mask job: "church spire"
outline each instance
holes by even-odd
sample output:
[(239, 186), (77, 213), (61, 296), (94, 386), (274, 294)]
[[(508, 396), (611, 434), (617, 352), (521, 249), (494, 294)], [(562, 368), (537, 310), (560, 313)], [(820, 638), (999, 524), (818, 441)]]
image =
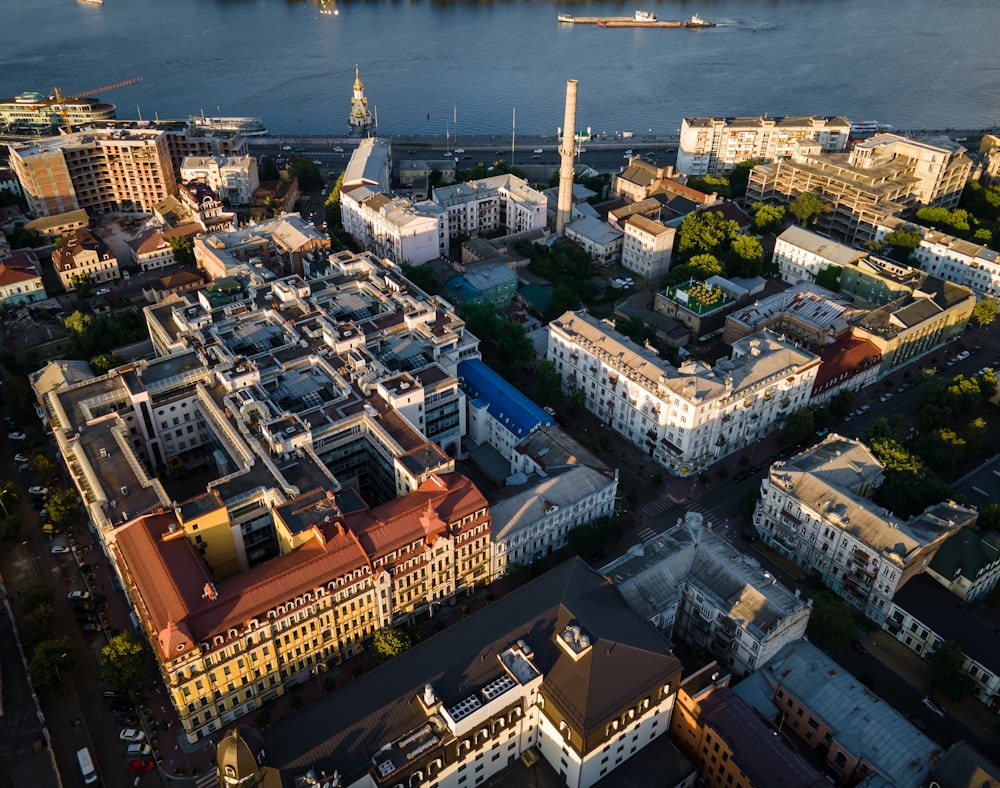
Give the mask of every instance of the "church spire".
[(374, 124), (373, 116), (367, 105), (363, 84), (360, 78), (359, 67), (356, 63), (355, 74), (355, 79), (349, 117), (349, 134), (361, 136), (370, 130)]

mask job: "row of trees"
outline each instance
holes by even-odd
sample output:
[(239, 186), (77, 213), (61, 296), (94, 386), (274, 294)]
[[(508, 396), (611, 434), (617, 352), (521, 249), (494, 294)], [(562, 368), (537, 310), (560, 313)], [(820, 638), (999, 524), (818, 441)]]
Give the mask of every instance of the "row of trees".
[(134, 310), (121, 310), (98, 316), (77, 310), (63, 319), (63, 325), (70, 332), (65, 351), (68, 358), (87, 360), (96, 374), (102, 374), (111, 368), (124, 362), (111, 352), (113, 348), (141, 341), (149, 335), (143, 314)]

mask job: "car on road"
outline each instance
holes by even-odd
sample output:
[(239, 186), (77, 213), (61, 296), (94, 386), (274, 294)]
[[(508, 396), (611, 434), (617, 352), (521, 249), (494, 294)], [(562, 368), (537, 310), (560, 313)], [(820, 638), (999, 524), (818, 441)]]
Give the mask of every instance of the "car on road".
[(884, 403), (890, 400), (894, 396), (893, 392), (887, 392), (879, 398), (879, 401)]
[(82, 625), (82, 631), (86, 633), (96, 634), (104, 631), (102, 627), (99, 623), (86, 623)]
[(37, 496), (43, 496), (47, 495), (49, 491), (47, 487), (39, 486), (31, 486), (28, 491), (30, 495)]
[(868, 653), (866, 648), (862, 642), (857, 639), (851, 640), (851, 646), (853, 650), (857, 653), (861, 655), (865, 655)]
[(281, 150), (286, 151), (292, 151), (292, 146), (288, 145), (283, 145), (282, 147), (281, 145)]
[(102, 691), (102, 696), (106, 698), (122, 698), (127, 697), (125, 693), (115, 690), (111, 689), (107, 689)]
[(335, 146), (337, 147), (334, 147), (334, 152), (341, 153), (345, 152), (343, 148), (339, 146)]
[(140, 742), (145, 740), (145, 733), (137, 728), (127, 728), (120, 731), (119, 736), (119, 740), (127, 742)]
[(153, 761), (146, 759), (135, 759), (130, 762), (128, 767), (130, 772), (137, 773), (149, 773), (156, 767)]
[(109, 288), (99, 288), (95, 293), (95, 295), (106, 295), (110, 293), (111, 292)]
[(90, 599), (90, 593), (87, 591), (80, 591), (76, 590), (68, 593), (67, 598), (74, 601), (85, 601)]
[(932, 698), (929, 695), (922, 698), (922, 704), (933, 713), (941, 717), (945, 717), (945, 709)]
[(306, 149), (305, 147), (297, 147), (293, 150), (298, 153), (303, 153), (307, 150)]
[(463, 154), (465, 153), (465, 149), (461, 148), (455, 148), (454, 151), (455, 154)]
[(958, 361), (963, 361), (969, 357), (970, 353), (967, 349), (958, 354), (955, 358)]
[(15, 441), (22, 441), (26, 440), (26, 434), (22, 432), (15, 431), (8, 434), (8, 439)]
[(138, 717), (132, 713), (118, 713), (115, 718), (115, 724), (120, 726), (129, 727), (136, 727), (139, 723)]
[(53, 555), (58, 555), (67, 554), (71, 553), (71, 548), (66, 544), (61, 543), (55, 544), (50, 548), (50, 553)]
[(15, 462), (21, 463), (25, 463), (29, 461), (29, 457), (25, 454), (21, 453), (17, 453), (14, 458)]
[(542, 148), (537, 148), (533, 150), (534, 155), (535, 154), (541, 154), (544, 152)]
[(42, 522), (42, 527), (41, 529), (43, 534), (50, 535), (61, 533), (61, 531), (49, 522)]
[(126, 757), (133, 758), (144, 758), (148, 757), (152, 754), (152, 750), (149, 744), (141, 743), (132, 743), (134, 744), (129, 744), (126, 750)]
[(324, 163), (320, 160), (313, 160), (313, 162), (311, 162), (315, 165), (320, 166)]

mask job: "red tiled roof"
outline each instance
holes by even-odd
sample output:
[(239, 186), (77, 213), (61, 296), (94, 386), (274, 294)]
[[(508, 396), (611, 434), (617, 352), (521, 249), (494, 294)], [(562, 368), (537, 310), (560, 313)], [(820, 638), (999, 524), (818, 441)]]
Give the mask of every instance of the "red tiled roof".
[(8, 268), (5, 263), (0, 265), (0, 288), (17, 284), (23, 282), (40, 278), (38, 274), (34, 272), (16, 268)]
[(852, 376), (878, 362), (881, 357), (879, 349), (868, 340), (855, 338), (846, 333), (832, 344), (827, 346), (820, 352), (821, 364), (815, 380), (813, 390), (818, 393), (823, 391), (831, 381), (836, 380), (846, 373)]

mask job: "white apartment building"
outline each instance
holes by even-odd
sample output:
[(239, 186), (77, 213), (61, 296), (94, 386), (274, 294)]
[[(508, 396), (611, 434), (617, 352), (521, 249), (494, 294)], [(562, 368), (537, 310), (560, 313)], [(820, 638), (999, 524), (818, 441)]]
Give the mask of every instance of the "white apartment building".
[(624, 222), (624, 235), (622, 241), (621, 262), (623, 267), (641, 277), (658, 280), (666, 274), (669, 269), (676, 232), (676, 228), (667, 226), (660, 222), (641, 215), (632, 215)]
[(257, 162), (254, 157), (246, 156), (234, 157), (211, 156), (207, 157), (188, 157), (184, 159), (180, 168), (181, 181), (203, 181), (231, 205), (248, 205), (252, 200), (254, 192), (259, 186), (259, 180)]
[(449, 237), (441, 217), (426, 213), (403, 197), (393, 197), (372, 187), (362, 186), (341, 193), (341, 214), (343, 227), (363, 249), (398, 263), (420, 265), (448, 253)]
[(491, 578), (498, 578), (515, 565), (528, 565), (565, 546), (570, 530), (613, 514), (618, 486), (617, 473), (611, 476), (582, 464), (578, 464), (542, 479), (522, 491), (491, 506), (492, 529)]
[(653, 540), (636, 546), (601, 569), (601, 574), (610, 578), (633, 609), (656, 626), (673, 642), (679, 640), (690, 646), (707, 650), (738, 677), (743, 677), (763, 666), (786, 644), (804, 637), (812, 605), (779, 583), (752, 558), (738, 551), (727, 541), (709, 529), (698, 512), (687, 512), (685, 518)]
[(691, 476), (723, 457), (752, 445), (778, 426), (789, 414), (806, 406), (820, 363), (819, 357), (765, 330), (734, 343), (731, 358), (720, 360), (714, 368), (702, 361), (689, 361), (676, 369), (650, 349), (638, 346), (607, 323), (583, 312), (568, 312), (550, 323), (547, 358), (555, 363), (566, 391), (584, 390), (587, 408), (616, 432), (620, 433), (677, 476)]
[(773, 260), (778, 267), (781, 278), (792, 285), (801, 282), (813, 282), (818, 274), (830, 266), (843, 267), (866, 256), (866, 252), (835, 241), (827, 236), (805, 229), (796, 225), (791, 225), (776, 238)]
[(524, 180), (508, 174), (436, 188), (432, 191), (432, 201), (447, 212), (447, 228), (452, 237), (461, 234), (477, 237), (501, 227), (507, 228), (510, 234), (546, 228), (547, 196), (532, 188)]
[(850, 131), (850, 122), (844, 117), (770, 117), (765, 116), (732, 118), (712, 117), (682, 118), (677, 163), (677, 170), (688, 175), (725, 174), (744, 161), (758, 159), (767, 162), (790, 156), (795, 144), (804, 140), (818, 143), (824, 152), (839, 152), (845, 150)]
[(754, 515), (754, 523), (766, 543), (791, 560), (817, 573), (825, 584), (877, 623), (884, 623), (897, 590), (914, 575), (923, 572), (943, 542), (958, 529), (975, 522), (977, 514), (950, 501), (942, 502), (905, 521), (869, 500), (884, 480), (884, 467), (863, 443), (831, 433), (820, 443), (785, 462), (775, 462), (761, 485), (761, 496)]
[[(922, 270), (938, 278), (969, 287), (979, 297), (988, 296), (996, 298), (1000, 297), (1000, 254), (984, 245), (962, 239), (924, 227), (918, 227), (922, 237), (921, 245), (911, 253), (911, 261), (919, 265)], [(893, 217), (876, 230), (876, 240), (881, 241), (890, 233), (903, 227), (913, 227), (906, 222)]]
[(612, 265), (621, 259), (622, 253), (624, 233), (596, 216), (584, 216), (574, 220), (564, 228), (566, 239), (574, 242), (590, 255), (596, 264), (606, 267)]

